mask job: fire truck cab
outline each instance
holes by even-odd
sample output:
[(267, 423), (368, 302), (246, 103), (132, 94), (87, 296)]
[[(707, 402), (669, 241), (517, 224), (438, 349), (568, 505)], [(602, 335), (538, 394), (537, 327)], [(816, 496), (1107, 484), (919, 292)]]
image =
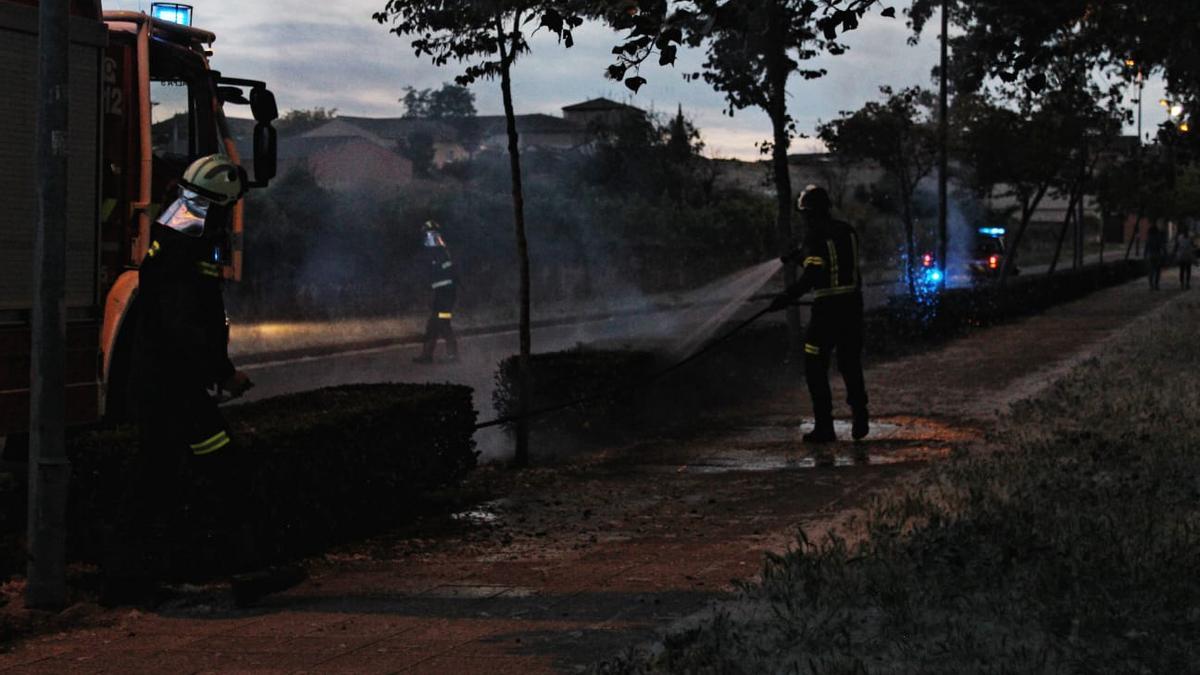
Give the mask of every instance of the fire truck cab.
[[(67, 422), (82, 425), (107, 416), (118, 420), (123, 413), (132, 342), (129, 319), (136, 310), (137, 268), (149, 244), (150, 225), (164, 207), (173, 186), (190, 162), (207, 154), (224, 153), (237, 162), (239, 158), (224, 108), (228, 105), (247, 105), (255, 121), (251, 188), (265, 187), (275, 175), (276, 138), (271, 123), (278, 115), (274, 98), (263, 82), (225, 77), (208, 66), (215, 35), (182, 23), (184, 5), (155, 6), (151, 14), (124, 11), (104, 12), (96, 0), (72, 0), (70, 33), (69, 200), (67, 244)], [(0, 395), (0, 437), (28, 430), (30, 371), (30, 317), (33, 295), (33, 234), (38, 222), (34, 140), (37, 102), (37, 0), (0, 0), (0, 135)], [(224, 277), (236, 281), (241, 271), (243, 219), (239, 203), (224, 258)]]

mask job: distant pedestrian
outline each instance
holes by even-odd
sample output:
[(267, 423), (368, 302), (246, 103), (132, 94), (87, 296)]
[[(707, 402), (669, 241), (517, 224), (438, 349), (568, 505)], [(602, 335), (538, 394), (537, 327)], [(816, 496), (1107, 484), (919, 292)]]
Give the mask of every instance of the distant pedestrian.
[(1183, 228), (1177, 236), (1175, 242), (1175, 255), (1179, 268), (1180, 286), (1182, 290), (1190, 290), (1191, 271), (1196, 259), (1195, 245), (1191, 235), (1187, 230)]
[(456, 302), (456, 287), (458, 276), (439, 226), (435, 221), (429, 220), (423, 226), (424, 247), (428, 257), (430, 286), (433, 294), (429, 318), (427, 322), (422, 353), (412, 360), (417, 363), (432, 363), (435, 349), (439, 338), (445, 341), (448, 361), (456, 361), (458, 357), (457, 341), (452, 325), (453, 312)]
[(1166, 238), (1164, 232), (1158, 228), (1157, 224), (1151, 224), (1145, 238), (1144, 251), (1144, 256), (1149, 266), (1149, 284), (1151, 290), (1159, 290), (1161, 273), (1166, 251)]

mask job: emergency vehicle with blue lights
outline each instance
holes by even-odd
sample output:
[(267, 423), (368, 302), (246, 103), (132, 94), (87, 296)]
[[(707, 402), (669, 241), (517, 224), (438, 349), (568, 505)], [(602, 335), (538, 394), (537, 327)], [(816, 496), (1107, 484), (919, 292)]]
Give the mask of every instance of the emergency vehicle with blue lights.
[[(154, 3), (150, 13), (102, 10), (99, 0), (71, 0), (69, 74), (69, 208), (67, 230), (67, 422), (80, 425), (124, 414), (124, 390), (132, 347), (131, 317), (136, 310), (137, 269), (147, 249), (150, 228), (172, 186), (193, 159), (220, 152), (241, 163), (225, 112), (228, 105), (246, 106), (255, 119), (251, 187), (265, 187), (275, 173), (276, 141), (272, 121), (278, 117), (274, 97), (263, 82), (225, 77), (209, 67), (215, 35), (191, 25), (193, 8), (177, 3)], [(38, 220), (34, 162), (38, 63), (38, 0), (0, 0), (0, 152), (0, 186), (4, 215), (0, 222), (0, 437), (28, 430), (34, 233)], [(225, 279), (238, 280), (242, 263), (243, 213), (239, 202), (221, 264)]]

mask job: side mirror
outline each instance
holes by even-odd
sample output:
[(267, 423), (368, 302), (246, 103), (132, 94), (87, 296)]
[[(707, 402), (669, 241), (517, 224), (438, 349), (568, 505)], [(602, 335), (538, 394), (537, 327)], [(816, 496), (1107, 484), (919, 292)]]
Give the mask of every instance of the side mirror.
[(224, 103), (229, 103), (241, 105), (247, 105), (251, 102), (246, 98), (241, 88), (233, 86), (218, 86), (217, 91), (219, 99)]
[(268, 123), (259, 122), (255, 127), (253, 140), (254, 148), (254, 180), (249, 186), (258, 188), (266, 187), (277, 174), (277, 134), (275, 129)]
[(259, 86), (251, 89), (250, 96), (250, 103), (254, 119), (261, 124), (268, 124), (279, 118), (277, 103), (272, 92), (264, 87)]

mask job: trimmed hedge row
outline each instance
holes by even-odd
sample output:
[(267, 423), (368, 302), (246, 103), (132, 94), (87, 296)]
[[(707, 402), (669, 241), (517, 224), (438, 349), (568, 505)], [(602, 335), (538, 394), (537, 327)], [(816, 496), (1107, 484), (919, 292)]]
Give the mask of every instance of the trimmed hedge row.
[[(279, 561), (316, 552), (352, 537), (367, 535), (403, 521), (420, 491), (456, 484), (476, 465), (473, 430), (476, 419), (470, 387), (453, 385), (382, 384), (333, 387), (229, 407), (225, 412), (238, 446), (218, 471), (245, 472), (235, 475), (190, 473), (202, 459), (190, 461), (173, 480), (179, 481), (178, 501), (147, 517), (141, 526), (167, 534), (160, 569), (170, 570), (173, 578), (196, 580), (236, 571), (248, 564)], [(137, 449), (137, 430), (131, 426), (79, 435), (68, 443), (73, 467), (69, 516), (71, 557), (80, 560), (102, 560), (107, 530), (112, 530), (128, 480), (128, 460)], [(253, 535), (260, 561), (239, 560), (238, 536)], [(248, 499), (231, 493), (234, 485), (250, 486)], [(229, 504), (244, 503), (244, 511), (230, 512)]]
[(985, 327), (1042, 311), (1052, 306), (1078, 299), (1098, 290), (1127, 282), (1146, 273), (1145, 265), (1140, 261), (1123, 261), (1059, 272), (1051, 276), (1041, 275), (1011, 279), (1006, 289), (992, 283), (971, 288), (956, 288), (925, 297), (893, 296), (887, 306), (870, 311), (865, 315), (866, 353), (873, 357), (888, 357), (915, 351), (960, 335), (974, 328)]
[[(531, 371), (533, 395), (529, 408), (533, 410), (554, 406), (573, 400), (596, 397), (552, 414), (537, 416), (534, 427), (541, 432), (579, 432), (604, 437), (614, 430), (640, 426), (646, 421), (645, 410), (638, 403), (635, 396), (603, 396), (610, 392), (635, 385), (638, 379), (655, 370), (658, 364), (656, 356), (649, 351), (592, 349), (581, 345), (571, 350), (531, 355)], [(493, 403), (498, 416), (505, 417), (518, 414), (519, 359), (513, 356), (500, 361), (496, 375)]]
[[(777, 323), (752, 326), (703, 359), (649, 386), (631, 386), (669, 364), (655, 352), (624, 349), (576, 349), (532, 356), (533, 410), (596, 393), (616, 392), (613, 396), (533, 419), (533, 429), (589, 436), (609, 436), (645, 427), (647, 421), (685, 418), (700, 409), (760, 395), (775, 388), (780, 377), (796, 377), (786, 368), (780, 368), (787, 355), (787, 326)], [(888, 358), (925, 349), (974, 329), (1029, 315), (1146, 274), (1141, 261), (1126, 261), (1056, 273), (1012, 279), (1005, 290), (993, 285), (948, 290), (925, 298), (893, 297), (886, 306), (868, 311), (865, 316), (866, 358)], [(502, 362), (495, 377), (494, 405), (500, 415), (516, 414), (517, 370), (516, 356)]]

